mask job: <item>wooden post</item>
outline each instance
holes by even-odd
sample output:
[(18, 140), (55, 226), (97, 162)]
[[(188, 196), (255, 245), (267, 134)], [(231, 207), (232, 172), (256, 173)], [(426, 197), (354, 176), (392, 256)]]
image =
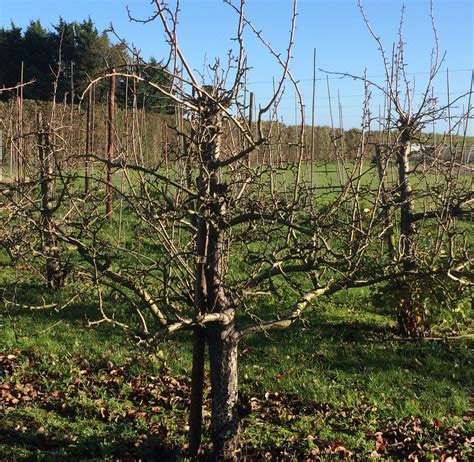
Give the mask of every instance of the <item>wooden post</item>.
[(315, 103), (316, 81), (316, 48), (314, 48), (313, 53), (313, 69), (312, 102), (312, 106), (311, 129), (311, 148), (310, 171), (310, 183), (312, 189), (314, 185), (314, 172), (315, 152), (314, 154), (315, 140), (314, 128), (315, 120)]
[(17, 99), (18, 105), (18, 133), (19, 141), (18, 139), (17, 166), (17, 180), (20, 184), (24, 179), (24, 170), (23, 161), (24, 151), (23, 122), (23, 100), (24, 68), (24, 63), (22, 60), (21, 64), (20, 77), (20, 87), (18, 93)]
[[(108, 161), (107, 166), (107, 174), (106, 213), (106, 217), (110, 222), (113, 217), (112, 190), (112, 170), (111, 163), (113, 159), (114, 151), (114, 146), (115, 112), (115, 104), (116, 82), (115, 75), (110, 76), (109, 87), (108, 109), (107, 130), (107, 157)], [(113, 68), (112, 73), (116, 71)]]
[(94, 129), (93, 124), (94, 101), (93, 96), (93, 87), (92, 85), (88, 92), (87, 112), (86, 119), (86, 150), (85, 173), (84, 191), (87, 195), (90, 191), (90, 174), (91, 176), (90, 167), (90, 156), (93, 150), (93, 133)]
[(70, 119), (69, 140), (70, 144), (74, 146), (75, 130), (71, 127), (74, 127), (74, 104), (75, 100), (74, 77), (74, 61), (71, 61), (70, 64)]
[[(254, 110), (254, 93), (250, 91), (249, 100), (249, 114), (248, 118), (249, 132), (252, 133), (253, 114)], [(259, 162), (258, 157), (258, 150), (256, 153), (256, 161), (257, 167)], [(249, 166), (249, 168), (251, 164), (250, 160), (251, 156), (249, 154), (248, 158)]]

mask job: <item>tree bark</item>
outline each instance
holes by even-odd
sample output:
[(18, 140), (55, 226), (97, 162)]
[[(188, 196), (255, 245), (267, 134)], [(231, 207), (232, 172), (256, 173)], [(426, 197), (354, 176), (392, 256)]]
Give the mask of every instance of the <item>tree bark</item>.
[(413, 238), (415, 234), (414, 211), (414, 200), (409, 176), (410, 172), (411, 136), (409, 130), (405, 129), (402, 133), (401, 138), (401, 145), (397, 155), (400, 194), (399, 198), (401, 206), (401, 213), (400, 222), (402, 259), (404, 271), (413, 271), (416, 267)]
[(401, 259), (403, 270), (407, 275), (399, 281), (399, 286), (400, 293), (405, 295), (400, 301), (400, 306), (398, 316), (398, 323), (401, 333), (406, 336), (415, 336), (419, 335), (422, 329), (422, 315), (419, 302), (413, 296), (413, 292), (409, 284), (410, 273), (417, 269), (417, 265), (415, 255), (414, 240), (416, 232), (414, 209), (414, 200), (410, 180), (410, 160), (412, 136), (409, 127), (405, 127), (402, 131), (401, 136), (401, 144), (397, 154), (397, 160), (400, 194), (399, 193), (400, 211), (400, 237)]
[[(227, 189), (222, 179), (218, 161), (221, 155), (221, 144), (223, 117), (223, 109), (204, 93), (197, 97), (199, 108), (196, 127), (193, 131), (195, 150), (200, 168), (198, 183), (199, 197), (196, 209), (198, 213), (196, 243), (197, 254), (195, 288), (195, 304), (197, 313), (222, 313), (227, 315), (227, 322), (207, 324), (205, 329), (209, 347), (212, 407), (211, 412), (211, 435), (214, 457), (218, 460), (235, 460), (238, 446), (238, 437), (239, 421), (237, 411), (237, 338), (234, 328), (235, 309), (228, 300), (225, 290), (225, 276), (228, 263), (225, 242), (227, 203)], [(202, 382), (202, 373), (203, 348), (198, 330), (196, 330), (193, 363), (193, 401), (190, 419), (193, 423), (194, 428), (191, 432), (192, 450), (197, 451), (200, 436), (197, 431), (201, 425), (202, 391), (199, 387)], [(206, 91), (218, 97), (213, 91), (212, 87), (205, 87)]]
[(212, 409), (211, 424), (211, 438), (213, 445), (213, 455), (217, 460), (228, 461), (237, 460), (237, 452), (239, 436), (239, 419), (237, 407), (238, 391), (237, 358), (238, 344), (233, 322), (225, 325), (215, 324), (207, 328), (209, 347)]
[[(200, 328), (195, 328), (193, 336), (193, 346), (191, 396), (189, 423), (190, 430), (189, 435), (189, 453), (191, 457), (197, 456), (200, 448), (202, 435), (202, 414), (204, 383), (205, 343), (206, 342), (204, 329)], [(208, 228), (204, 217), (200, 217), (197, 221), (196, 251), (197, 257), (195, 272), (195, 309), (196, 315), (203, 314), (206, 312), (206, 301), (207, 289), (205, 273), (205, 257), (207, 248), (208, 236)]]
[(56, 194), (56, 184), (54, 176), (54, 166), (48, 128), (44, 126), (41, 113), (37, 113), (38, 139), (38, 143), (40, 167), (40, 184), (42, 205), (41, 210), (42, 240), (42, 245), (46, 260), (46, 272), (47, 284), (50, 289), (60, 288), (64, 282), (64, 272), (59, 260), (58, 241), (54, 233), (53, 212), (53, 204)]

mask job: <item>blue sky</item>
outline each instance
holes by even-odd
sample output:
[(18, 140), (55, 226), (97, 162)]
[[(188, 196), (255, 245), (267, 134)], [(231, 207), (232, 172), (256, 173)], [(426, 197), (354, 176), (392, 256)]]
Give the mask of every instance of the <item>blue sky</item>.
[[(316, 48), (318, 68), (361, 75), (366, 68), (368, 76), (379, 82), (383, 72), (377, 46), (364, 25), (355, 0), (299, 0), (296, 37), (292, 67), (293, 72), (300, 81), (300, 86), (305, 98), (308, 123), (311, 119), (311, 108), (313, 49)], [(159, 24), (140, 25), (129, 22), (125, 8), (127, 4), (137, 17), (146, 17), (151, 11), (150, 0), (0, 0), (0, 26), (9, 26), (11, 21), (24, 28), (32, 19), (40, 19), (44, 27), (57, 22), (60, 15), (68, 21), (85, 19), (90, 16), (100, 30), (107, 28), (111, 22), (120, 34), (139, 48), (144, 56), (163, 57), (167, 50)], [(434, 13), (442, 52), (447, 51), (442, 74), (435, 84), (435, 91), (442, 102), (446, 97), (446, 68), (450, 68), (450, 88), (453, 98), (468, 90), (473, 66), (474, 22), (474, 3), (470, 0), (434, 0)], [(220, 0), (181, 0), (181, 14), (179, 33), (181, 45), (193, 67), (201, 72), (205, 62), (212, 63), (215, 57), (225, 59), (228, 49), (233, 46), (232, 38), (235, 34), (235, 14)], [(417, 88), (421, 88), (429, 67), (430, 54), (433, 44), (428, 0), (405, 0), (404, 36), (406, 44), (406, 59), (410, 78), (415, 79)], [(292, 0), (247, 0), (248, 16), (277, 50), (285, 51), (290, 23)], [(247, 40), (249, 63), (252, 68), (249, 75), (250, 89), (256, 93), (258, 102), (263, 103), (271, 93), (273, 76), (278, 76), (279, 68), (257, 40), (249, 34)], [(365, 0), (364, 5), (371, 24), (384, 43), (387, 50), (391, 50), (392, 44), (397, 38), (402, 0)], [(343, 110), (343, 123), (346, 128), (359, 126), (363, 86), (349, 79), (342, 80), (333, 77), (329, 80), (332, 97), (339, 93)], [(315, 124), (329, 124), (329, 107), (325, 73), (317, 71)], [(281, 102), (279, 114), (288, 124), (294, 121), (294, 92), (288, 89)], [(372, 110), (376, 113), (383, 98), (374, 92), (372, 99)], [(441, 122), (436, 130), (441, 131), (447, 127)]]

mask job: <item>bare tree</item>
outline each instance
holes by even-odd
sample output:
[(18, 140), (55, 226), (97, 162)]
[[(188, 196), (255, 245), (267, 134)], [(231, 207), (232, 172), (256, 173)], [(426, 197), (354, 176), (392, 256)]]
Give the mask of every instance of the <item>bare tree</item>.
[[(417, 101), (416, 95), (420, 90), (409, 76), (404, 54), (405, 46), (403, 34), (404, 10), (401, 15), (397, 44), (394, 48), (391, 57), (387, 55), (383, 42), (373, 29), (360, 0), (358, 4), (365, 24), (377, 45), (383, 62), (386, 83), (384, 87), (374, 82), (369, 82), (370, 86), (385, 95), (387, 113), (381, 122), (384, 132), (383, 137), (384, 141), (377, 146), (376, 161), (380, 182), (385, 194), (382, 209), (387, 225), (386, 241), (389, 259), (396, 262), (403, 274), (382, 290), (387, 296), (383, 300), (397, 306), (399, 327), (403, 335), (419, 335), (423, 333), (427, 316), (428, 304), (435, 305), (440, 303), (449, 306), (454, 304), (449, 298), (463, 297), (462, 291), (473, 284), (469, 274), (472, 260), (466, 239), (466, 227), (456, 219), (472, 216), (474, 197), (469, 184), (472, 180), (462, 166), (468, 122), (471, 111), (472, 79), (470, 90), (453, 100), (450, 99), (448, 82), (448, 102), (443, 105), (438, 104), (434, 91), (434, 82), (439, 73), (444, 57), (440, 55), (438, 36), (433, 13), (433, 3), (430, 1), (430, 15), (434, 40), (427, 80)], [(448, 131), (436, 142), (427, 131), (436, 121), (447, 120)], [(455, 116), (450, 113), (457, 103), (468, 96), (466, 112)], [(388, 173), (396, 170), (395, 180), (391, 182), (387, 179)], [(460, 133), (458, 145), (453, 144), (453, 133)], [(393, 236), (398, 238), (398, 245), (394, 248)], [(367, 79), (351, 75), (352, 78)], [(441, 287), (437, 292), (433, 287)], [(455, 285), (448, 289), (454, 280)]]
[(64, 274), (59, 257), (59, 243), (57, 237), (54, 232), (54, 212), (60, 203), (56, 204), (56, 183), (54, 151), (51, 147), (50, 138), (48, 127), (44, 125), (42, 112), (39, 112), (37, 116), (38, 134), (38, 148), (39, 160), (41, 203), (41, 226), (42, 246), (46, 259), (46, 271), (47, 283), (49, 288), (58, 288), (62, 286), (64, 281)]
[[(64, 182), (70, 181), (68, 177), (61, 177), (60, 164), (61, 153), (66, 151), (68, 144), (65, 133), (73, 129), (63, 124), (67, 109), (65, 104), (57, 106), (56, 101), (56, 93), (61, 71), (61, 60), (55, 72), (52, 91), (53, 98), (46, 119), (41, 109), (35, 109), (34, 116), (26, 131), (24, 126), (19, 132), (9, 129), (7, 144), (16, 150), (16, 162), (11, 155), (11, 168), (10, 183), (0, 190), (3, 201), (1, 205), (9, 214), (5, 224), (3, 245), (13, 260), (24, 259), (45, 279), (49, 289), (57, 289), (62, 286), (67, 272), (66, 263), (61, 261), (60, 241), (55, 233), (55, 214), (62, 205), (66, 190)], [(23, 121), (23, 114), (16, 114), (12, 111), (9, 115), (11, 121)], [(17, 84), (16, 90), (34, 82)], [(23, 111), (24, 104), (22, 100), (18, 107)], [(41, 269), (37, 266), (38, 261), (42, 262)], [(61, 46), (57, 54), (61, 56)], [(15, 176), (14, 168), (18, 169)]]
[[(379, 220), (376, 207), (368, 213), (364, 211), (362, 196), (367, 193), (377, 205), (381, 200), (381, 190), (371, 191), (364, 186), (366, 177), (361, 166), (369, 133), (369, 120), (365, 107), (360, 134), (351, 165), (346, 165), (346, 179), (339, 191), (318, 204), (311, 184), (304, 177), (304, 116), (301, 95), (289, 69), (296, 21), (296, 0), (294, 4), (287, 50), (284, 55), (276, 52), (245, 14), (245, 0), (236, 4), (225, 2), (237, 13), (236, 49), (224, 66), (218, 61), (207, 69), (208, 76), (197, 77), (186, 60), (179, 45), (177, 25), (178, 4), (174, 10), (161, 1), (155, 0), (153, 16), (143, 21), (160, 20), (170, 47), (169, 59), (163, 69), (170, 76), (171, 86), (167, 87), (145, 79), (136, 74), (117, 71), (106, 75), (145, 81), (184, 109), (184, 118), (177, 123), (176, 132), (185, 142), (179, 143), (172, 160), (158, 157), (153, 165), (127, 162), (119, 157), (110, 159), (97, 154), (90, 157), (123, 174), (128, 184), (127, 191), (120, 192), (126, 203), (126, 211), (134, 217), (129, 241), (126, 247), (103, 235), (100, 197), (92, 197), (84, 204), (70, 191), (71, 209), (78, 211), (56, 227), (58, 238), (74, 246), (93, 270), (99, 284), (117, 288), (134, 308), (139, 328), (130, 321), (102, 312), (102, 320), (124, 328), (149, 342), (185, 328), (194, 332), (193, 378), (190, 451), (196, 455), (200, 444), (202, 395), (205, 341), (209, 347), (212, 408), (211, 435), (216, 458), (229, 460), (237, 457), (239, 418), (237, 375), (238, 342), (246, 335), (289, 326), (299, 319), (314, 299), (353, 287), (370, 285), (393, 277), (380, 265), (367, 266), (366, 255), (374, 251), (385, 224)], [(280, 64), (281, 75), (268, 102), (256, 111), (255, 124), (247, 118), (244, 100), (247, 65), (244, 43), (245, 29), (255, 34), (264, 48)], [(267, 162), (250, 162), (250, 154), (266, 149), (270, 157), (275, 127), (276, 107), (286, 83), (293, 85), (299, 98), (302, 124), (298, 132), (294, 157), (281, 162), (269, 157)], [(294, 294), (289, 302), (281, 295), (286, 286)], [(271, 299), (271, 305), (262, 311), (261, 299)], [(143, 252), (144, 246), (157, 249), (153, 254)]]
[[(266, 141), (263, 131), (263, 116), (272, 109), (283, 89), (289, 70), (296, 14), (295, 1), (287, 52), (285, 58), (276, 53), (247, 19), (244, 12), (245, 1), (236, 6), (228, 2), (237, 13), (236, 52), (223, 67), (218, 61), (208, 69), (210, 82), (202, 85), (182, 53), (177, 37), (177, 22), (178, 4), (174, 11), (161, 1), (154, 1), (155, 13), (143, 22), (160, 20), (170, 47), (168, 66), (163, 67), (171, 79), (171, 88), (152, 82), (147, 82), (185, 110), (187, 129), (183, 131), (183, 123), (177, 125), (178, 135), (184, 139), (185, 151), (176, 151), (173, 164), (166, 163), (166, 172), (162, 173), (165, 164), (162, 160), (155, 166), (126, 163), (117, 159), (92, 156), (106, 164), (109, 173), (114, 169), (122, 170), (128, 182), (129, 193), (123, 194), (129, 208), (138, 218), (136, 245), (140, 246), (143, 239), (137, 236), (146, 229), (146, 239), (160, 246), (161, 252), (150, 259), (141, 270), (120, 268), (107, 256), (107, 248), (114, 252), (112, 243), (100, 239), (101, 222), (98, 218), (97, 201), (74, 205), (86, 222), (78, 223), (77, 218), (57, 226), (57, 236), (76, 246), (79, 252), (104, 278), (131, 291), (151, 310), (161, 327), (155, 332), (150, 332), (146, 316), (138, 312), (142, 325), (141, 336), (154, 338), (182, 329), (195, 329), (193, 400), (191, 416), (193, 431), (190, 450), (195, 453), (199, 446), (201, 413), (204, 352), (204, 339), (209, 343), (212, 393), (212, 418), (211, 433), (216, 455), (225, 458), (234, 458), (238, 436), (237, 393), (237, 347), (239, 335), (234, 322), (241, 294), (228, 286), (231, 251), (236, 234), (232, 229), (259, 219), (255, 212), (231, 225), (230, 211), (239, 211), (240, 203), (248, 201), (246, 191), (254, 180), (261, 182), (266, 173), (262, 167), (256, 173), (248, 168), (245, 159)], [(243, 76), (247, 69), (244, 45), (244, 30), (250, 27), (281, 66), (281, 76), (274, 95), (258, 113), (256, 130), (250, 130), (240, 97), (245, 89)], [(235, 144), (224, 150), (222, 140), (224, 133), (237, 132), (244, 141), (243, 146)], [(137, 80), (145, 80), (135, 73), (130, 74), (118, 71), (107, 73), (106, 78), (124, 77)], [(137, 262), (146, 257), (134, 247), (130, 252)], [(110, 173), (106, 180), (108, 191), (113, 187)], [(191, 317), (184, 316), (191, 308)], [(298, 187), (296, 181), (294, 190), (295, 196)]]

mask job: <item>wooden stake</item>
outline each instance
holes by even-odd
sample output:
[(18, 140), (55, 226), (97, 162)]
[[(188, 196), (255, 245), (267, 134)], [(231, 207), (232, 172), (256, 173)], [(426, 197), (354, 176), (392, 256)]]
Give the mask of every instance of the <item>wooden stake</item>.
[(18, 105), (18, 133), (19, 139), (18, 143), (17, 164), (17, 179), (19, 183), (23, 181), (24, 177), (23, 166), (23, 149), (24, 145), (23, 128), (23, 101), (24, 67), (24, 63), (22, 60), (21, 65), (20, 83), (21, 85), (19, 90)]
[(85, 171), (85, 175), (84, 190), (85, 194), (88, 194), (90, 190), (90, 156), (93, 150), (93, 87), (91, 87), (88, 92), (87, 108), (86, 121), (86, 150)]
[(312, 189), (314, 185), (314, 169), (315, 155), (314, 151), (315, 145), (315, 134), (314, 130), (315, 118), (315, 103), (316, 81), (316, 48), (314, 48), (313, 53), (313, 74), (312, 97), (312, 107), (311, 130), (311, 147), (310, 170), (310, 184)]
[[(108, 162), (107, 167), (107, 183), (106, 206), (106, 217), (110, 222), (113, 217), (112, 190), (112, 172), (111, 163), (113, 159), (114, 151), (114, 147), (115, 109), (115, 102), (116, 84), (115, 75), (110, 76), (109, 89), (108, 112), (107, 129), (108, 134), (107, 155)], [(111, 72), (115, 72), (113, 68)]]
[[(249, 113), (248, 120), (249, 130), (251, 133), (252, 129), (253, 116), (254, 106), (254, 93), (250, 91), (249, 100)], [(256, 157), (256, 161), (258, 167), (258, 152), (257, 150)], [(249, 166), (250, 168), (250, 160), (251, 156), (250, 153), (248, 157)]]

